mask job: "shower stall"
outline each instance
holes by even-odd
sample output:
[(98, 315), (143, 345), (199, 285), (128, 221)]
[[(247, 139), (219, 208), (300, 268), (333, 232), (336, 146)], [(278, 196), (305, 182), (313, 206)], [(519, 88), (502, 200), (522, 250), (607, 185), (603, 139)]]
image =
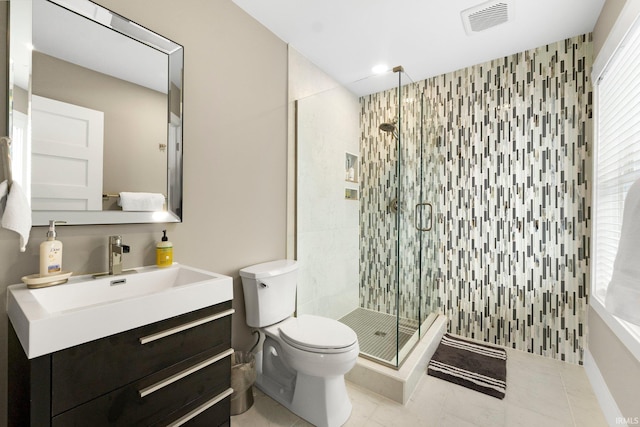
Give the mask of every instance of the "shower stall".
[(437, 306), (434, 297), (437, 284), (437, 225), (435, 206), (429, 182), (434, 172), (428, 148), (433, 142), (433, 131), (428, 120), (428, 106), (420, 86), (412, 81), (400, 66), (393, 69), (397, 81), (397, 88), (361, 98), (360, 184), (359, 283), (359, 306), (339, 320), (355, 329), (359, 339), (361, 355), (393, 367), (399, 367), (434, 319)]
[[(436, 317), (439, 302), (436, 297), (439, 280), (438, 237), (439, 226), (434, 177), (442, 176), (430, 150), (435, 140), (429, 105), (423, 95), (423, 87), (413, 82), (401, 67), (397, 67), (385, 77), (395, 79), (395, 88), (359, 98), (333, 87), (295, 101), (296, 179), (296, 257), (301, 263), (298, 290), (298, 313), (319, 315), (338, 319), (349, 326), (358, 334), (361, 356), (393, 368), (399, 368)], [(343, 162), (344, 168), (336, 173), (336, 162)]]

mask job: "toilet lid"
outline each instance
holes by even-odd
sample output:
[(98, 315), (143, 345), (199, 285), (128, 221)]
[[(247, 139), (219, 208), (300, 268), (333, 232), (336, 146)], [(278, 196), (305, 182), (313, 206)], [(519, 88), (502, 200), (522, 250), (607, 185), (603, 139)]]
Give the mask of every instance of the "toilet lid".
[(290, 318), (279, 327), (281, 337), (292, 345), (295, 346), (321, 350), (322, 349), (339, 349), (352, 346), (357, 340), (357, 336), (353, 330), (344, 324), (332, 319), (310, 315), (302, 315), (295, 318)]

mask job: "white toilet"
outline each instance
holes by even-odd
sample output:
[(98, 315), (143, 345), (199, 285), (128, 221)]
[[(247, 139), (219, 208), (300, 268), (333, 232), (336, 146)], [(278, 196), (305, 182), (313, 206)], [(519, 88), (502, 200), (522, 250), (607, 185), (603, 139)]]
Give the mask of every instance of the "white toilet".
[(251, 266), (240, 270), (244, 293), (247, 324), (260, 330), (265, 336), (262, 350), (256, 354), (257, 379), (256, 387), (305, 420), (317, 426), (339, 426), (345, 423), (350, 415), (352, 407), (345, 385), (344, 376), (355, 364), (359, 353), (358, 337), (351, 328), (333, 319), (310, 315), (294, 316), (297, 281), (297, 262), (292, 260), (281, 260)]

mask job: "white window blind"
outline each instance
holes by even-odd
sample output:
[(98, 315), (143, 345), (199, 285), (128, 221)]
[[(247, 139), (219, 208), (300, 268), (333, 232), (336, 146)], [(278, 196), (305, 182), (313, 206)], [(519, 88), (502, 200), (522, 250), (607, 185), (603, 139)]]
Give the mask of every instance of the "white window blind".
[(596, 155), (594, 171), (595, 183), (595, 199), (593, 205), (595, 209), (595, 297), (603, 299), (612, 275), (613, 266), (619, 242), (624, 202), (628, 189), (634, 181), (640, 178), (640, 24), (636, 21), (604, 70), (596, 86), (597, 95), (596, 118), (597, 122)]

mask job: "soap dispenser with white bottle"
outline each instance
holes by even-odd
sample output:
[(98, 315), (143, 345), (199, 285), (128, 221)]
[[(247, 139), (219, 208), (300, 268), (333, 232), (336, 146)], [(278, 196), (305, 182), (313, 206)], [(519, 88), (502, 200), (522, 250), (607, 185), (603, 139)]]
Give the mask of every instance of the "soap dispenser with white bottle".
[(49, 229), (47, 233), (47, 240), (41, 243), (40, 248), (40, 277), (54, 276), (62, 273), (62, 264), (63, 246), (62, 242), (56, 239), (55, 225), (58, 224), (67, 223), (64, 221), (49, 220)]

